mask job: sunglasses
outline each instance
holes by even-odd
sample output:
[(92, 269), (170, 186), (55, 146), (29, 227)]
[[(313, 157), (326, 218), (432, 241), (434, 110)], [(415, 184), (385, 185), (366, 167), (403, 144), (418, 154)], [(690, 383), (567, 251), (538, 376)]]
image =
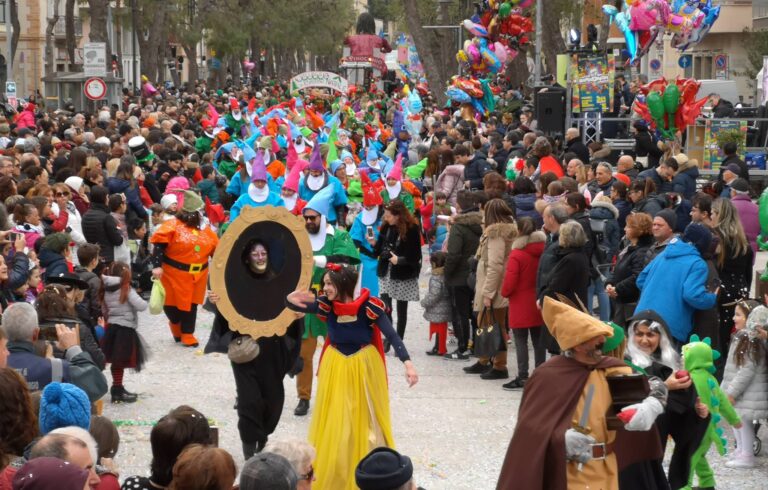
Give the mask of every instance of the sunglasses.
[(321, 216), (311, 216), (305, 215), (304, 218), (305, 221), (316, 221)]
[(71, 194), (68, 192), (56, 192), (55, 195), (57, 197), (69, 197)]

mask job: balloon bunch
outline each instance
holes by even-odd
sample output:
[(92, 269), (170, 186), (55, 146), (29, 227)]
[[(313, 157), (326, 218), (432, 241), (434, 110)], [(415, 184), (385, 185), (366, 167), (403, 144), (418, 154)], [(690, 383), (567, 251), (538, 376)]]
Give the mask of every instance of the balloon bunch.
[(470, 104), (478, 114), (483, 114), (495, 110), (495, 101), (494, 96), (500, 94), (500, 90), (496, 85), (492, 86), (488, 79), (471, 78), (454, 76), (452, 79), (446, 92), (446, 96), (451, 100), (463, 104)]
[(664, 140), (674, 140), (678, 131), (682, 131), (687, 126), (693, 124), (698, 117), (708, 98), (695, 99), (701, 83), (693, 79), (677, 79), (673, 82), (669, 82), (663, 77), (640, 87), (640, 92), (646, 95), (645, 103), (638, 101), (635, 105), (635, 110), (657, 133)]
[(255, 63), (251, 61), (250, 60), (249, 58), (245, 58), (243, 62), (243, 66), (244, 72), (249, 73), (255, 68)]
[(406, 96), (401, 102), (401, 107), (404, 114), (404, 124), (407, 131), (413, 136), (417, 135), (420, 133), (423, 123), (421, 115), (423, 108), (423, 102), (417, 90), (411, 90), (408, 84), (405, 84), (402, 90), (402, 94)]
[(712, 0), (625, 0), (625, 8), (620, 12), (613, 5), (603, 5), (602, 10), (625, 36), (626, 50), (632, 63), (646, 54), (654, 42), (662, 40), (665, 30), (672, 33), (672, 46), (682, 51), (701, 42), (719, 16), (721, 7), (712, 5)]
[(519, 47), (529, 42), (527, 34), (533, 31), (533, 25), (530, 18), (522, 15), (522, 10), (532, 5), (534, 0), (510, 0), (502, 3), (496, 0), (487, 0), (483, 5), (477, 4), (477, 13), (470, 19), (463, 20), (462, 26), (474, 37), (464, 42), (464, 48), (457, 53), (456, 58), (466, 71), (477, 76), (483, 76), (489, 73), (495, 74), (502, 70), (506, 63), (517, 57)]

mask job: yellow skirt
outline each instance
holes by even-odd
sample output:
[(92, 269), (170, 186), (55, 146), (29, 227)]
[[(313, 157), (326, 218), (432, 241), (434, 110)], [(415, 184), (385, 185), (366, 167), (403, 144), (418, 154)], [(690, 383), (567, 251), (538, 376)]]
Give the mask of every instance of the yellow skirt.
[(354, 474), (357, 463), (374, 448), (385, 446), (394, 448), (391, 428), (387, 378), (383, 360), (374, 346), (370, 345), (347, 357), (330, 345), (326, 350), (319, 370), (316, 401), (309, 431), (309, 441), (317, 449), (317, 457), (314, 465), (316, 481), (312, 487), (321, 490), (357, 489)]

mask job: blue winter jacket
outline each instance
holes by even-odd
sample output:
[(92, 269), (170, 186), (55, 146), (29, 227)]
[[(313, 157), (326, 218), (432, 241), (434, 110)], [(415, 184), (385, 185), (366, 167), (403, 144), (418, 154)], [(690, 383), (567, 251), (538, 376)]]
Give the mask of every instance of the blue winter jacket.
[(535, 210), (536, 195), (535, 193), (528, 194), (519, 194), (512, 196), (515, 204), (516, 218), (519, 219), (523, 217), (531, 217), (535, 222), (538, 229), (543, 225), (543, 220), (540, 214)]
[(703, 310), (711, 308), (716, 304), (717, 295), (708, 291), (705, 286), (708, 274), (707, 265), (693, 245), (675, 237), (660, 255), (650, 262), (638, 276), (637, 285), (641, 292), (636, 312), (651, 309), (657, 312), (669, 326), (673, 337), (679, 341), (686, 343), (692, 330), (692, 318), (695, 310)]
[(673, 188), (673, 192), (678, 193), (686, 199), (691, 199), (696, 192), (696, 180), (699, 176), (699, 169), (695, 165), (678, 172), (673, 178), (672, 182)]
[(125, 194), (129, 208), (133, 210), (140, 219), (145, 220), (148, 216), (147, 212), (142, 203), (140, 197), (138, 185), (133, 185), (127, 180), (115, 177), (111, 177), (107, 179), (106, 183), (110, 194), (114, 194), (121, 193)]

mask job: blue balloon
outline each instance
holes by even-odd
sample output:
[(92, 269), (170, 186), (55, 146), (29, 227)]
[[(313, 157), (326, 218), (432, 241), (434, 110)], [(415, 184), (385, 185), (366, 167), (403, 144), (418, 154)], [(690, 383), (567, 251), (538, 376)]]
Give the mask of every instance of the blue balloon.
[(472, 98), (465, 92), (456, 87), (449, 87), (446, 92), (447, 98), (459, 103), (467, 103), (471, 102)]
[(628, 52), (631, 62), (636, 61), (637, 51), (637, 41), (634, 32), (631, 31), (630, 26), (630, 17), (629, 13), (624, 11), (620, 12), (612, 5), (603, 5), (602, 10), (619, 29), (624, 34), (626, 45), (626, 51)]

